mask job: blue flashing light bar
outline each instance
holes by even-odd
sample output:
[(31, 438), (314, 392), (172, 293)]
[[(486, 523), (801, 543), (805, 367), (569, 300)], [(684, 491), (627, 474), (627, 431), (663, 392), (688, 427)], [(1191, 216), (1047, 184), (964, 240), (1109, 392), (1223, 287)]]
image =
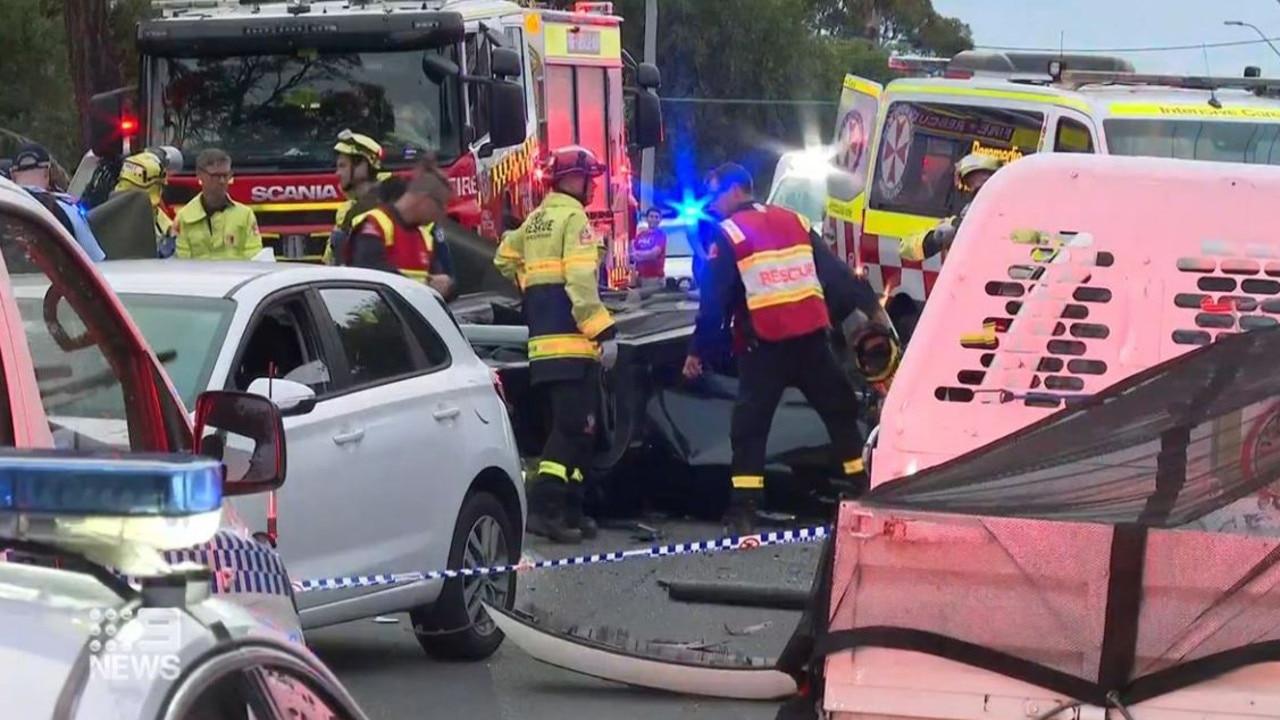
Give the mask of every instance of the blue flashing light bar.
[(0, 450), (0, 512), (36, 513), (67, 516), (184, 517), (218, 511), (222, 504), (223, 467), (219, 461), (188, 455), (121, 455), (43, 450), (32, 451)]

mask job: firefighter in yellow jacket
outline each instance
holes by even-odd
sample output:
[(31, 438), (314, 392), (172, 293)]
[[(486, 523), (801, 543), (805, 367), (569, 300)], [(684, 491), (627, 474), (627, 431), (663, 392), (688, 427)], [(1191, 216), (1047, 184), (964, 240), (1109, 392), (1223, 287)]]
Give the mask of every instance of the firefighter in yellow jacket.
[(333, 149), (336, 155), (335, 171), (346, 200), (336, 211), (334, 228), (323, 254), (324, 264), (336, 264), (344, 255), (343, 244), (349, 240), (352, 227), (351, 219), (375, 208), (379, 204), (378, 183), (390, 177), (391, 173), (382, 173), (383, 147), (371, 137), (344, 129), (338, 135)]
[(969, 153), (957, 163), (955, 172), (957, 182), (972, 196), (956, 216), (944, 219), (938, 226), (931, 230), (904, 238), (900, 244), (900, 255), (903, 260), (920, 261), (946, 251), (949, 249), (972, 201), (984, 184), (1003, 164), (999, 158), (991, 155), (979, 153)]
[(211, 148), (199, 153), (196, 160), (197, 175), (202, 191), (181, 209), (176, 215), (176, 257), (185, 259), (250, 260), (264, 248), (253, 209), (231, 200), (228, 190), (232, 178), (231, 159), (223, 150)]
[(166, 257), (174, 253), (174, 221), (162, 203), (162, 194), (167, 182), (169, 172), (182, 167), (182, 153), (173, 147), (149, 148), (123, 159), (118, 181), (112, 194), (136, 191), (146, 192), (153, 210), (157, 249), (159, 257)]
[(596, 524), (582, 512), (584, 471), (592, 457), (597, 413), (600, 406), (601, 367), (609, 369), (616, 363), (618, 350), (613, 319), (601, 301), (597, 283), (600, 260), (600, 242), (592, 230), (585, 208), (592, 200), (596, 179), (605, 172), (604, 166), (591, 151), (576, 145), (553, 151), (544, 171), (552, 190), (517, 230), (506, 233), (497, 251), (494, 264), (503, 275), (521, 285), (529, 334), (528, 347), (531, 383), (546, 387), (551, 406), (552, 428), (542, 454), (538, 472), (529, 489), (528, 531), (558, 542), (577, 542), (596, 533)]

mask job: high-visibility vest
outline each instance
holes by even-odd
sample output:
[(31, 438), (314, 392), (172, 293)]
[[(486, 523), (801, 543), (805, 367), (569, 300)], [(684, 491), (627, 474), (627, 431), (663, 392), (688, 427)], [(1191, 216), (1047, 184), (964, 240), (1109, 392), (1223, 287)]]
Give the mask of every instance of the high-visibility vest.
[[(351, 226), (358, 229), (352, 235), (373, 234), (383, 239), (389, 264), (407, 277), (423, 281), (428, 278), (434, 251), (434, 236), (431, 226), (408, 228), (398, 223), (384, 207), (379, 207), (353, 218)], [(354, 258), (354, 243), (347, 242), (345, 263), (350, 265)]]
[(818, 277), (811, 241), (809, 221), (796, 213), (782, 207), (753, 204), (721, 222), (720, 226), (729, 238), (745, 291), (745, 302), (754, 337), (767, 341), (779, 341), (807, 335), (827, 328), (831, 320)]

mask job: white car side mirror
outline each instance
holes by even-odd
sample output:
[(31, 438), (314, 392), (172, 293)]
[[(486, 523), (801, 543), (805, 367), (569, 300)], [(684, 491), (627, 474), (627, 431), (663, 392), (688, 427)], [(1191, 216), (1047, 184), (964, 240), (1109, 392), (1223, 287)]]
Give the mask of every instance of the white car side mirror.
[(316, 393), (311, 387), (295, 381), (278, 378), (256, 378), (250, 385), (246, 392), (271, 399), (284, 416), (300, 415), (310, 412), (316, 406)]

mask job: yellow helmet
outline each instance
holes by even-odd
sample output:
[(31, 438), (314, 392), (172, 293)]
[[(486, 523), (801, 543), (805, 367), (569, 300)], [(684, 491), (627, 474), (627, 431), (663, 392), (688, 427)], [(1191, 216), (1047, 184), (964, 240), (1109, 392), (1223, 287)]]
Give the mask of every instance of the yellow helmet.
[(955, 166), (956, 182), (963, 183), (966, 177), (972, 173), (978, 171), (996, 172), (1003, 164), (1001, 160), (991, 155), (979, 153), (971, 153), (963, 157)]
[(383, 155), (383, 150), (380, 144), (372, 138), (366, 135), (355, 133), (348, 129), (344, 129), (338, 135), (338, 141), (333, 148), (336, 153), (363, 158), (368, 161), (372, 169), (376, 170), (380, 168)]
[(165, 163), (154, 153), (150, 151), (145, 151), (128, 157), (123, 160), (118, 182), (116, 186), (117, 191), (138, 189), (147, 190), (160, 187), (164, 181), (166, 173)]

